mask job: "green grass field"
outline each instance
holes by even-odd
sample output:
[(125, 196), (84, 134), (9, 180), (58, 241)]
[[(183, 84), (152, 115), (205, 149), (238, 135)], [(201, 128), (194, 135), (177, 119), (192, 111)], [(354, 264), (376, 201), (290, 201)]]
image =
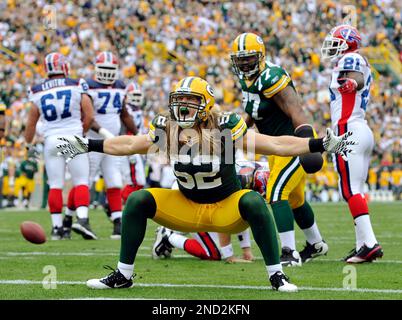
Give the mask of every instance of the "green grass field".
[[(90, 278), (104, 276), (108, 272), (101, 267), (105, 265), (116, 266), (119, 252), (119, 241), (109, 239), (112, 225), (101, 210), (91, 211), (91, 222), (94, 230), (100, 239), (96, 241), (86, 241), (74, 233), (72, 241), (49, 241), (41, 245), (34, 245), (24, 240), (19, 231), (19, 224), (26, 219), (38, 222), (49, 232), (50, 228), (49, 214), (44, 211), (0, 211), (0, 299), (99, 299), (106, 298), (129, 299), (402, 299), (402, 203), (374, 203), (370, 204), (372, 222), (378, 238), (384, 249), (384, 258), (378, 262), (356, 266), (357, 289), (353, 290), (343, 288), (344, 277), (347, 276), (344, 263), (338, 260), (354, 246), (354, 228), (346, 204), (314, 205), (317, 221), (324, 237), (330, 247), (328, 255), (306, 264), (300, 268), (285, 268), (292, 281), (299, 286), (299, 293), (285, 294), (274, 292), (270, 289), (265, 268), (258, 249), (254, 242), (253, 251), (258, 260), (251, 264), (226, 264), (222, 262), (202, 261), (189, 256), (185, 252), (175, 251), (175, 257), (168, 260), (152, 260), (150, 256), (156, 225), (150, 221), (145, 239), (140, 249), (136, 262), (136, 286), (131, 289), (95, 291), (87, 288), (84, 282)], [(53, 289), (45, 289), (42, 282), (47, 275), (45, 268), (50, 265), (56, 267), (57, 277), (57, 287)], [(304, 242), (304, 235), (297, 229), (298, 249), (301, 250)], [(233, 238), (235, 248), (239, 254), (237, 240)]]

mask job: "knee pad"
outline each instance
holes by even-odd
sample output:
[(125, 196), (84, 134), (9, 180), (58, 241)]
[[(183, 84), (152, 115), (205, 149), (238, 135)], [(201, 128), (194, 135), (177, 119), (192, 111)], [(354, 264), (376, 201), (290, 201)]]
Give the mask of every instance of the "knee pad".
[(123, 214), (123, 215), (132, 214), (143, 214), (148, 218), (152, 218), (155, 216), (157, 207), (156, 208), (156, 203), (151, 193), (144, 189), (131, 193), (127, 200)]
[(247, 221), (251, 217), (257, 217), (261, 215), (265, 214), (268, 209), (264, 200), (260, 194), (254, 191), (250, 191), (245, 194), (240, 198), (239, 203), (239, 208), (240, 214), (243, 219)]
[(62, 189), (50, 189), (49, 192), (48, 199), (48, 203), (50, 211), (50, 213), (61, 213), (62, 211), (63, 206)]

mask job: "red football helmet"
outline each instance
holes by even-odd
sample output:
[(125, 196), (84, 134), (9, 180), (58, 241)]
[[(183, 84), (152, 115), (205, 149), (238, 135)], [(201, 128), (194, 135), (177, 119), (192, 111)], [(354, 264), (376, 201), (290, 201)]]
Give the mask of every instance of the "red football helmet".
[(361, 37), (357, 29), (349, 25), (341, 25), (332, 29), (325, 39), (322, 46), (321, 51), (322, 57), (325, 59), (329, 58), (332, 59), (339, 57), (349, 52), (353, 52), (359, 49), (361, 42)]
[(106, 51), (99, 53), (96, 58), (95, 65), (95, 79), (99, 82), (105, 84), (113, 84), (117, 80), (118, 76), (118, 72), (119, 66), (117, 57), (113, 53)]
[(127, 103), (136, 107), (141, 107), (143, 103), (143, 94), (141, 89), (139, 85), (135, 82), (130, 82), (132, 83), (129, 83), (126, 89), (126, 95)]
[(44, 64), (45, 70), (48, 76), (55, 75), (60, 75), (62, 74), (67, 77), (69, 73), (69, 64), (67, 60), (62, 54), (55, 52), (48, 54), (45, 58)]

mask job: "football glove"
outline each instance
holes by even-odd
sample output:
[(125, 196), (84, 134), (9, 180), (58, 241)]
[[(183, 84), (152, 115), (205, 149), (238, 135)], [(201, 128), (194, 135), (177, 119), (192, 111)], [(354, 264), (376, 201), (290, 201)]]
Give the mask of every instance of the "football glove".
[(340, 155), (346, 162), (348, 154), (352, 153), (353, 155), (354, 151), (349, 147), (359, 143), (349, 138), (353, 135), (353, 132), (349, 131), (344, 134), (340, 136), (336, 136), (330, 128), (326, 128), (326, 135), (323, 139), (323, 146), (326, 151), (330, 153), (335, 153)]
[(70, 161), (75, 157), (80, 154), (83, 154), (88, 152), (88, 139), (74, 135), (75, 136), (65, 136), (57, 138), (59, 140), (63, 142), (55, 146), (58, 150), (57, 155), (66, 157), (66, 162)]
[(341, 85), (338, 89), (338, 91), (342, 94), (347, 94), (355, 92), (358, 86), (356, 80), (348, 78), (339, 78), (338, 81)]

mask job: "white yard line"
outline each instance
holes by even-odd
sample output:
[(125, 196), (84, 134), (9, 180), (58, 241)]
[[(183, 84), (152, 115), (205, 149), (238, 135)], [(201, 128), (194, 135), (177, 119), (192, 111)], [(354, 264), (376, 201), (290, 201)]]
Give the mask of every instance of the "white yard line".
[[(0, 260), (8, 257), (19, 256), (23, 257), (32, 256), (114, 256), (118, 257), (118, 252), (83, 252), (56, 252), (35, 251), (31, 252), (0, 252)], [(402, 264), (402, 260), (384, 260), (380, 259), (373, 262), (374, 264), (381, 263), (398, 264)], [(197, 259), (191, 255), (185, 254), (173, 254), (172, 257), (175, 258), (186, 258)], [(336, 259), (318, 258), (314, 261), (337, 262), (341, 262), (341, 259)], [(138, 257), (151, 257), (151, 254), (143, 254), (139, 253), (141, 254), (137, 254)], [(140, 247), (139, 250), (147, 251), (151, 249), (150, 247)], [(258, 256), (254, 258), (257, 260), (262, 260), (262, 257)], [(161, 259), (162, 261), (165, 259)], [(307, 263), (310, 264), (311, 262)]]
[(153, 298), (138, 297), (134, 298), (121, 298), (103, 297), (92, 297), (94, 298), (88, 297), (79, 297), (81, 298), (61, 299), (59, 300), (169, 300), (171, 299)]
[[(172, 288), (214, 288), (219, 289), (262, 290), (272, 290), (269, 286), (259, 286), (237, 285), (223, 285), (201, 284), (181, 284), (159, 283), (135, 283), (135, 287), (148, 287), (155, 288), (153, 287)], [(312, 287), (299, 287), (299, 291), (322, 291), (351, 292), (374, 293), (402, 294), (402, 290), (392, 289), (385, 289), (363, 288), (354, 289), (338, 288)], [(0, 280), (0, 284), (23, 285), (41, 285), (44, 283), (41, 281), (25, 280)], [(85, 285), (85, 282), (79, 281), (57, 281), (56, 284), (59, 285)]]

